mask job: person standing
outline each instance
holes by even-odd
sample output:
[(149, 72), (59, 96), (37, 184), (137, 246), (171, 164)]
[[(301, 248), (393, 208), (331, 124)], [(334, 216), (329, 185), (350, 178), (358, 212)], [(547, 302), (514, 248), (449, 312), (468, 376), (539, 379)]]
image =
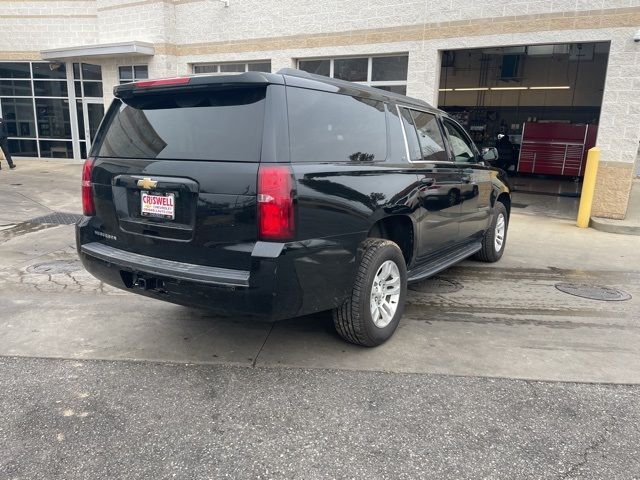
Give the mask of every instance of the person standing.
[[(8, 134), (5, 121), (1, 116), (0, 118), (0, 148), (3, 152), (8, 164), (10, 169), (14, 169), (15, 165), (13, 162), (8, 146)], [(1, 170), (1, 164), (0, 167)]]
[(496, 144), (496, 147), (498, 151), (498, 161), (495, 165), (507, 171), (511, 165), (515, 165), (514, 161), (515, 159), (513, 144), (511, 142), (508, 135), (502, 134), (498, 134), (498, 140)]

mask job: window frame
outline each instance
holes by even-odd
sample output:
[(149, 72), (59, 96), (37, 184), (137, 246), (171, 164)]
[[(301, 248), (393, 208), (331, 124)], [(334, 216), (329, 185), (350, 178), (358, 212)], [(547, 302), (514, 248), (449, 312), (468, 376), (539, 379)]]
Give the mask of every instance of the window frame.
[[(442, 122), (442, 128), (446, 134), (447, 142), (450, 148), (450, 157), (452, 162), (457, 165), (478, 164), (480, 160), (480, 153), (475, 143), (465, 129), (458, 122), (447, 116), (443, 116), (441, 120)], [(450, 139), (450, 135), (446, 127), (445, 122), (449, 122), (460, 130), (467, 141), (471, 146), (472, 153), (474, 154), (473, 159), (468, 161), (456, 161), (455, 152), (454, 154), (453, 146)]]
[[(131, 83), (135, 82), (139, 80), (147, 80), (149, 77), (149, 64), (130, 64), (132, 65), (127, 64), (127, 65), (117, 65), (118, 73), (118, 83), (119, 85), (127, 83)], [(135, 67), (147, 67), (147, 77), (138, 79), (135, 74)], [(122, 79), (120, 72), (120, 68), (129, 68), (131, 71), (131, 79)]]
[[(396, 103), (396, 107), (402, 131), (406, 154), (408, 162), (413, 164), (430, 163), (454, 163), (453, 157), (448, 135), (444, 126), (442, 116), (437, 112), (430, 111), (426, 109), (416, 107), (400, 103)], [(444, 150), (447, 156), (448, 160), (412, 160), (410, 153), (407, 136), (402, 119), (402, 108), (432, 115), (435, 117), (444, 143)], [(412, 124), (418, 145), (422, 155), (422, 148), (413, 117), (411, 114)]]
[[(265, 59), (263, 60), (237, 61), (209, 62), (197, 63), (191, 63), (191, 74), (196, 75), (225, 74), (244, 73), (249, 72), (249, 65), (259, 64), (264, 63), (269, 63), (269, 72), (264, 73), (272, 73), (272, 59)], [(220, 72), (220, 66), (225, 65), (231, 65), (234, 64), (244, 64), (244, 72)], [(211, 66), (216, 67), (215, 72), (196, 73), (195, 68), (201, 66)]]
[[(376, 88), (391, 86), (405, 86), (405, 95), (408, 84), (408, 66), (409, 52), (403, 53), (387, 53), (371, 55), (356, 55), (325, 57), (304, 57), (296, 58), (296, 68), (299, 69), (301, 61), (329, 61), (329, 78), (335, 78), (335, 70), (334, 66), (335, 60), (342, 60), (366, 58), (367, 60), (367, 80), (363, 81), (351, 82), (358, 84), (370, 86)], [(384, 58), (386, 57), (407, 57), (407, 78), (404, 80), (372, 81), (372, 74), (373, 58)]]

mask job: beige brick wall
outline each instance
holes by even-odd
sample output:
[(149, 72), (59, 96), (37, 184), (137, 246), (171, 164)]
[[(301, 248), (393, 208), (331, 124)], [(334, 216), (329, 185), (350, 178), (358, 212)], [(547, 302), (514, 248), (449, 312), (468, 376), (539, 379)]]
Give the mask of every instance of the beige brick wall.
[(92, 0), (28, 1), (30, 0), (14, 1), (0, 0), (0, 58), (8, 58), (12, 52), (22, 52), (27, 51), (36, 52), (45, 48), (53, 48), (84, 43), (97, 43), (96, 26), (96, 3)]
[[(175, 26), (174, 4), (172, 2), (114, 2), (114, 0), (97, 0), (97, 19), (98, 37), (100, 43), (109, 43), (135, 40), (156, 43), (173, 43), (175, 38), (174, 34)], [(126, 7), (120, 4), (126, 3)]]

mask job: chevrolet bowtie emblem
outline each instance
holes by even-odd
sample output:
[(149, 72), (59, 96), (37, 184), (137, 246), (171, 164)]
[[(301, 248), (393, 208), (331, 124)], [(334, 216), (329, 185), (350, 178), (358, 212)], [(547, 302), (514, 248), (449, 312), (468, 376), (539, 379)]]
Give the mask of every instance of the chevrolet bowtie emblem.
[(156, 187), (158, 182), (153, 180), (149, 178), (144, 178), (137, 181), (137, 186), (141, 188), (146, 190), (148, 189), (155, 188)]

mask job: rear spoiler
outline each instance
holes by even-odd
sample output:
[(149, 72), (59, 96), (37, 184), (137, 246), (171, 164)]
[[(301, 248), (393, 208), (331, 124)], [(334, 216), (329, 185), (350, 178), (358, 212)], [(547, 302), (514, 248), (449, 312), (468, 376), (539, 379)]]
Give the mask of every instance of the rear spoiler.
[(128, 98), (134, 95), (147, 94), (169, 93), (174, 91), (195, 90), (225, 88), (233, 86), (256, 86), (273, 84), (282, 85), (285, 83), (282, 75), (260, 72), (244, 72), (246, 73), (221, 75), (217, 74), (196, 75), (150, 80), (144, 80), (115, 86), (113, 92), (115, 97), (120, 98)]

